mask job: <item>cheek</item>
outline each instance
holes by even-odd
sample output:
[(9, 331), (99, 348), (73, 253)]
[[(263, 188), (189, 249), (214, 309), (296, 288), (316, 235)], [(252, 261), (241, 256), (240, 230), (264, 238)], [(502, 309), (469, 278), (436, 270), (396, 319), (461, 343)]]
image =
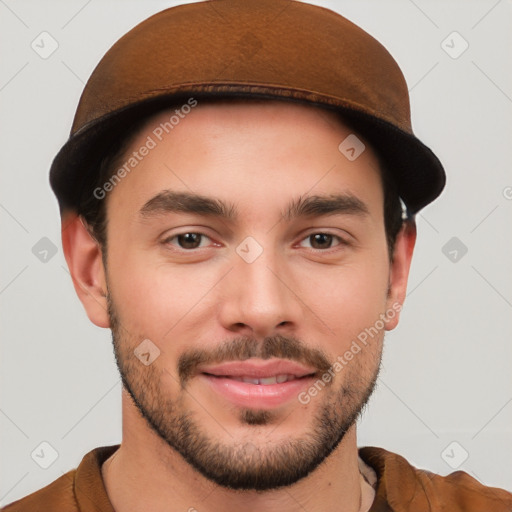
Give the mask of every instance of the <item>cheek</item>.
[(124, 327), (132, 333), (151, 338), (162, 343), (170, 339), (187, 325), (187, 321), (210, 304), (205, 296), (218, 280), (215, 269), (202, 265), (172, 265), (167, 262), (157, 261), (142, 250), (124, 250), (123, 256), (112, 251), (108, 275), (110, 292)]
[[(176, 283), (159, 275), (158, 270), (151, 265), (143, 255), (133, 250), (125, 250), (122, 255), (113, 249), (109, 252), (108, 273), (109, 289), (124, 327), (133, 333), (142, 333), (146, 336), (155, 335), (157, 331), (147, 332), (148, 326), (156, 327), (166, 321), (171, 322), (169, 312), (174, 309), (169, 307), (169, 301), (176, 301), (172, 297), (183, 293), (184, 288)], [(180, 304), (183, 297), (179, 297), (175, 304)], [(112, 242), (111, 247), (115, 247)]]
[(337, 268), (331, 267), (315, 274), (311, 273), (310, 286), (305, 294), (305, 301), (311, 309), (325, 324), (331, 334), (335, 337), (338, 349), (341, 342), (345, 344), (356, 338), (362, 331), (375, 325), (381, 314), (386, 310), (389, 266), (382, 258), (369, 264), (357, 263)]

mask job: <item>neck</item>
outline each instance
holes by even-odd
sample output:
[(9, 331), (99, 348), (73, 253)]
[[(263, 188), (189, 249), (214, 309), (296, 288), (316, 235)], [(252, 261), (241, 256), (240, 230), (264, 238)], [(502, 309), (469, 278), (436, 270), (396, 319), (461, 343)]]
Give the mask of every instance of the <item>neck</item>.
[(221, 487), (207, 479), (190, 466), (181, 456), (167, 445), (146, 423), (134, 408), (123, 389), (123, 438), (120, 448), (102, 465), (102, 475), (109, 498), (116, 512), (141, 512), (149, 509), (154, 512), (187, 511), (211, 512), (221, 510), (227, 512), (243, 510), (250, 512), (260, 510), (285, 512), (303, 509), (312, 512), (331, 510), (342, 512), (359, 512), (367, 509), (371, 489), (359, 472), (355, 425), (350, 429), (334, 452), (312, 473), (291, 486), (267, 491), (236, 491)]

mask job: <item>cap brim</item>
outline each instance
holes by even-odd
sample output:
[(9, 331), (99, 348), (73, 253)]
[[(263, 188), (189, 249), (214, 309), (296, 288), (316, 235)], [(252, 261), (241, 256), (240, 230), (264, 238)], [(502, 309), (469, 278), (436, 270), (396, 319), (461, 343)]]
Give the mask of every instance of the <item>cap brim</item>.
[(200, 102), (202, 98), (261, 98), (303, 102), (339, 112), (346, 121), (371, 144), (384, 161), (391, 174), (395, 177), (399, 194), (412, 215), (439, 196), (445, 185), (446, 177), (442, 164), (432, 151), (415, 136), (401, 130), (392, 124), (361, 111), (345, 106), (337, 106), (276, 95), (252, 93), (248, 94), (239, 91), (199, 93), (191, 91), (187, 93), (167, 95), (137, 103), (91, 122), (73, 135), (61, 149), (54, 159), (50, 171), (50, 184), (59, 200), (61, 211), (76, 210), (84, 194), (94, 192), (89, 190), (101, 159), (115, 140), (123, 136), (123, 132), (130, 124), (175, 104), (184, 103), (192, 96)]

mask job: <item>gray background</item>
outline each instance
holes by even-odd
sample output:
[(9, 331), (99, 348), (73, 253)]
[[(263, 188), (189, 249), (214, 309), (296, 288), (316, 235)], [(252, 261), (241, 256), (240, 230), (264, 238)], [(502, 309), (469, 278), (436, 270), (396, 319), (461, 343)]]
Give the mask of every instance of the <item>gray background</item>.
[[(443, 475), (460, 468), (486, 484), (512, 489), (512, 387), (511, 382), (512, 226), (512, 72), (509, 61), (512, 44), (512, 5), (511, 1), (354, 0), (312, 2), (338, 11), (370, 32), (389, 49), (403, 69), (410, 88), (414, 127), (418, 136), (440, 156), (449, 177), (444, 194), (417, 217), (419, 237), (401, 324), (387, 337), (381, 382), (359, 427), (359, 445), (377, 445), (402, 454), (413, 464)], [(66, 139), (83, 85), (101, 56), (124, 33), (148, 16), (178, 2), (152, 1), (30, 1), (0, 0), (0, 156), (2, 185), (0, 192), (1, 259), (0, 292), (1, 315), (0, 504), (4, 505), (42, 487), (78, 465), (85, 453), (94, 447), (121, 442), (121, 386), (111, 347), (110, 332), (90, 324), (72, 287), (61, 248), (57, 203), (50, 190), (47, 176), (51, 160)], [(59, 45), (54, 53), (44, 60), (30, 45), (52, 48), (45, 30)], [(59, 456), (53, 461), (52, 450), (41, 442), (48, 442)], [(470, 47), (459, 56), (466, 40)]]

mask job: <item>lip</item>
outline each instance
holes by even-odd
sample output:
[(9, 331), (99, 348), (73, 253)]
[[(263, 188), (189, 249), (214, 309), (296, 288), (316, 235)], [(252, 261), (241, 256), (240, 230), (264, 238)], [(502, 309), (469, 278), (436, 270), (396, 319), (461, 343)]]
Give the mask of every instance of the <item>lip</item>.
[(250, 359), (243, 361), (230, 361), (214, 365), (207, 365), (198, 367), (198, 372), (203, 373), (207, 373), (215, 376), (240, 377), (246, 376), (254, 378), (264, 378), (282, 374), (294, 375), (295, 377), (300, 378), (316, 373), (319, 370), (292, 361), (279, 359), (271, 360), (266, 360)]
[[(197, 377), (212, 389), (215, 394), (219, 395), (234, 405), (247, 408), (268, 409), (273, 409), (284, 405), (297, 397), (301, 390), (310, 386), (316, 375), (315, 370), (291, 361), (281, 360), (265, 361), (247, 360), (245, 361), (232, 361), (215, 365), (199, 367)], [(280, 383), (270, 384), (255, 384), (234, 379), (236, 378), (247, 377), (257, 379), (267, 378), (282, 374), (293, 375), (295, 379)]]

